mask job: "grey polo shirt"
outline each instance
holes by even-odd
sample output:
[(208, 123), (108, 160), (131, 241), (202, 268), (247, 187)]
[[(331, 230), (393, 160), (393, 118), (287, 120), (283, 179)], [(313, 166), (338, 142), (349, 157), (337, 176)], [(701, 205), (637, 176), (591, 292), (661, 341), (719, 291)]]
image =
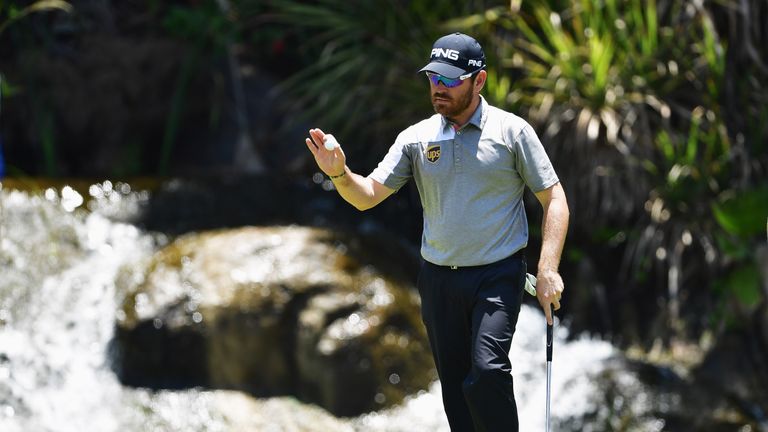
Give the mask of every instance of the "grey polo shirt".
[(528, 245), (528, 227), (523, 200), (524, 189), (526, 185), (534, 192), (542, 191), (558, 183), (558, 178), (540, 141), (530, 125), (520, 117), (491, 106), (481, 96), (481, 102), (469, 122), (456, 132), (452, 124), (437, 114), (414, 125), (401, 132), (387, 154), (368, 177), (392, 189), (399, 190), (411, 177), (415, 180), (423, 206), (424, 218), (421, 253), (424, 259), (437, 265), (454, 266), (472, 266), (492, 263), (508, 257)]

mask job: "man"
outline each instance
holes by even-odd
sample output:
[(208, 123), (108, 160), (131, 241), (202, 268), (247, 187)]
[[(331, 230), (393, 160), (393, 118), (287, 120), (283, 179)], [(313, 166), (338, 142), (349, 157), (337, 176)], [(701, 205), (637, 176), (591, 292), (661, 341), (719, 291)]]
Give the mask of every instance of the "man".
[(452, 432), (517, 431), (518, 423), (510, 361), (508, 355), (522, 300), (526, 270), (524, 251), (528, 237), (528, 226), (522, 197), (526, 185), (532, 190), (544, 209), (542, 224), (543, 239), (538, 268), (537, 297), (549, 324), (553, 323), (549, 305), (559, 310), (563, 284), (558, 267), (568, 225), (569, 213), (565, 195), (549, 159), (533, 129), (521, 118), (488, 105), (480, 94), (487, 77), (484, 53), (479, 43), (467, 35), (456, 33), (439, 38), (433, 46), (430, 61), (420, 72), (425, 72), (429, 80), (431, 99), (436, 115), (411, 126), (401, 133), (377, 168), (367, 178), (354, 173), (346, 166), (345, 154), (339, 145), (329, 151), (323, 146), (325, 135), (320, 129), (312, 129), (306, 143), (321, 170), (331, 178), (340, 196), (360, 210), (371, 209), (412, 179), (416, 182), (423, 207), (424, 221), (421, 252), (424, 260), (419, 276), (418, 287), (422, 300), (422, 313), (442, 388), (444, 406)]

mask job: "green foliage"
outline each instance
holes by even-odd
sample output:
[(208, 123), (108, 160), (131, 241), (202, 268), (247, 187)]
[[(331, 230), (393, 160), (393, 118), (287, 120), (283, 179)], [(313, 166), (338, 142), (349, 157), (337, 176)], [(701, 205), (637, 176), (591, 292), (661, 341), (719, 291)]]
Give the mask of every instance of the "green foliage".
[[(727, 64), (729, 48), (740, 41), (723, 39), (709, 11), (700, 5), (677, 1), (574, 0), (570, 1), (512, 1), (512, 8), (501, 7), (460, 20), (472, 32), (479, 32), (496, 46), (497, 61), (491, 64), (488, 93), (497, 104), (522, 114), (538, 128), (569, 195), (575, 229), (589, 231), (597, 238), (603, 225), (628, 233), (623, 275), (632, 283), (642, 284), (650, 274), (661, 275), (648, 280), (666, 280), (669, 286), (654, 288), (672, 304), (678, 304), (680, 296), (701, 297), (701, 292), (686, 292), (695, 279), (705, 283), (707, 275), (721, 275), (726, 266), (746, 263), (757, 235), (765, 230), (767, 198), (764, 187), (768, 162), (765, 151), (768, 90), (755, 84), (763, 76), (753, 57), (739, 68)], [(741, 236), (741, 248), (731, 248), (730, 234)], [(517, 76), (508, 92), (500, 77)], [(670, 307), (669, 314), (676, 314), (676, 307)], [(756, 48), (766, 45), (752, 42)]]
[(394, 0), (380, 0), (361, 2), (350, 2), (343, 0), (320, 0), (309, 4), (298, 0), (275, 0), (266, 10), (262, 2), (245, 0), (241, 2), (241, 15), (250, 16), (257, 12), (261, 14), (260, 32), (277, 32), (289, 43), (297, 42), (296, 48), (304, 66), (281, 84), (280, 90), (299, 119), (333, 132), (343, 142), (350, 160), (359, 163), (375, 164), (384, 150), (392, 143), (397, 132), (409, 124), (430, 114), (428, 87), (424, 78), (416, 75), (416, 71), (427, 62), (432, 44), (436, 38), (450, 31), (443, 21), (468, 11), (469, 7), (446, 0), (426, 2), (405, 2)]
[(712, 287), (719, 297), (721, 306), (711, 316), (716, 320), (711, 324), (715, 326), (723, 323), (728, 327), (744, 326), (743, 311), (752, 312), (763, 298), (759, 271), (753, 263), (744, 263), (734, 268), (724, 276), (714, 281)]
[(183, 40), (192, 41), (194, 47), (198, 49), (206, 48), (220, 52), (235, 35), (236, 26), (233, 26), (228, 17), (224, 15), (214, 1), (208, 0), (199, 5), (190, 7), (176, 6), (170, 7), (163, 20), (164, 27), (171, 35)]
[(768, 219), (768, 186), (764, 185), (753, 189), (747, 190), (737, 194), (728, 194), (720, 201), (712, 204), (713, 214), (720, 227), (730, 234), (744, 238), (760, 236), (765, 232)]
[(161, 175), (166, 175), (172, 158), (174, 145), (180, 128), (192, 74), (199, 67), (206, 56), (215, 57), (222, 54), (227, 46), (236, 36), (236, 28), (213, 0), (209, 0), (200, 5), (190, 7), (174, 6), (169, 9), (163, 21), (164, 26), (171, 35), (190, 42), (190, 49), (185, 55), (175, 84), (160, 150), (160, 157), (157, 172)]
[(730, 235), (722, 231), (718, 231), (714, 233), (714, 238), (717, 249), (724, 257), (723, 261), (730, 262), (745, 262), (751, 260), (754, 254), (751, 244), (738, 237)]
[(0, 76), (0, 96), (5, 97), (13, 97), (21, 92), (21, 88), (8, 82), (1, 74)]
[(68, 2), (59, 0), (39, 0), (25, 7), (20, 7), (12, 4), (6, 5), (0, 2), (0, 37), (8, 26), (30, 14), (38, 12), (57, 10), (68, 12), (72, 12), (72, 7)]
[[(296, 36), (306, 67), (285, 82), (283, 90), (313, 122), (342, 134), (356, 134), (374, 161), (382, 154), (367, 145), (382, 136), (387, 146), (401, 125), (394, 125), (392, 118), (418, 119), (426, 108), (423, 87), (409, 75), (424, 62), (432, 40), (451, 29), (471, 33), (484, 44), (489, 67), (485, 95), (489, 102), (522, 115), (538, 128), (569, 195), (575, 227), (602, 239), (600, 231), (621, 233), (626, 252), (623, 274), (635, 284), (665, 279), (669, 285), (655, 288), (673, 304), (688, 287), (690, 277), (725, 271), (719, 259), (737, 264), (746, 258), (727, 248), (721, 239), (740, 232), (748, 250), (758, 226), (765, 222), (764, 198), (752, 189), (765, 178), (768, 110), (768, 91), (757, 85), (759, 73), (743, 77), (728, 62), (729, 47), (740, 42), (722, 37), (711, 12), (702, 5), (676, 0), (587, 0), (517, 1), (481, 10), (459, 11), (447, 2), (411, 2), (406, 6), (394, 0), (356, 3), (323, 0), (310, 4), (286, 0), (273, 2), (263, 23), (282, 25), (280, 37)], [(736, 83), (736, 91), (725, 91), (728, 83)], [(615, 243), (613, 236), (599, 241)]]
[[(672, 130), (660, 130), (655, 142), (657, 151), (654, 158), (645, 160), (645, 166), (650, 175), (663, 181), (655, 186), (655, 192), (671, 206), (678, 209), (684, 208), (688, 209), (708, 204), (716, 195), (728, 187), (732, 171), (730, 153), (730, 140), (724, 125), (710, 111), (710, 116), (714, 121), (704, 120), (704, 109), (698, 106), (692, 113), (687, 136)], [(693, 197), (700, 199), (698, 202), (690, 202)]]
[[(7, 5), (0, 1), (0, 38), (10, 25), (31, 14), (39, 12), (58, 10), (63, 11), (68, 13), (72, 11), (72, 7), (67, 1), (53, 0), (39, 0), (25, 7), (21, 7), (11, 4)], [(45, 113), (41, 124), (40, 135), (44, 157), (45, 173), (52, 176), (56, 174), (56, 166), (54, 126), (50, 113)], [(20, 92), (19, 88), (10, 84), (0, 75), (0, 105), (3, 97), (10, 97)]]
[(176, 82), (172, 100), (171, 101), (170, 112), (167, 118), (160, 153), (160, 159), (158, 167), (158, 174), (163, 175), (167, 174), (177, 134), (180, 126), (190, 79), (192, 71), (198, 60), (198, 56), (196, 52), (191, 52), (186, 55), (179, 72), (179, 76)]
[(656, 168), (654, 141), (657, 131), (676, 128), (671, 122), (679, 122), (690, 116), (690, 110), (677, 99), (687, 97), (706, 81), (720, 84), (722, 73), (708, 71), (707, 64), (723, 65), (723, 52), (703, 11), (690, 15), (681, 12), (681, 2), (674, 2), (665, 16), (661, 18), (655, 2), (605, 0), (601, 1), (537, 2), (513, 2), (513, 8), (496, 8), (494, 14), (485, 13), (464, 21), (468, 24), (491, 17), (495, 20), (492, 29), (476, 26), (471, 31), (487, 32), (498, 53), (497, 70), (488, 74), (501, 76), (518, 75), (509, 92), (497, 91), (494, 80), (489, 80), (489, 92), (501, 106), (522, 114), (538, 128), (561, 176), (570, 191), (580, 198), (573, 203), (575, 212), (587, 219), (625, 223), (635, 217), (635, 209), (642, 206), (653, 186), (643, 172)]
[[(761, 30), (767, 6), (760, 0), (745, 0), (738, 9), (728, 0), (689, 2), (681, 0), (548, 0), (482, 2), (373, 0), (369, 1), (233, 0), (234, 11), (223, 11), (213, 0), (182, 6), (148, 2), (149, 13), (161, 16), (164, 30), (190, 45), (176, 81), (161, 148), (160, 172), (167, 172), (195, 71), (217, 62), (228, 45), (242, 40), (261, 56), (279, 41), (290, 64), (259, 65), (290, 73), (279, 89), (297, 117), (337, 134), (353, 164), (375, 165), (400, 129), (430, 113), (426, 80), (414, 74), (426, 61), (433, 40), (451, 31), (470, 32), (484, 45), (489, 66), (484, 96), (493, 104), (522, 115), (538, 129), (569, 195), (573, 228), (596, 243), (615, 245), (620, 238), (626, 252), (623, 274), (637, 285), (659, 284), (643, 295), (694, 299), (707, 291), (693, 288), (718, 278), (732, 293), (735, 285), (750, 286), (749, 262), (756, 241), (763, 241), (768, 203), (766, 180), (768, 167), (768, 33)], [(46, 172), (56, 170), (56, 124), (46, 117), (45, 95), (40, 95), (35, 109)], [(26, 8), (0, 3), (0, 37), (11, 23), (43, 7), (71, 10), (64, 2), (40, 1)], [(129, 150), (126, 157), (138, 164), (142, 152)], [(10, 96), (14, 87), (3, 81), (3, 93)], [(665, 292), (664, 282), (682, 289)], [(570, 254), (574, 260), (586, 253), (580, 249)], [(733, 296), (753, 301), (748, 292)], [(753, 15), (740, 12), (747, 4)]]

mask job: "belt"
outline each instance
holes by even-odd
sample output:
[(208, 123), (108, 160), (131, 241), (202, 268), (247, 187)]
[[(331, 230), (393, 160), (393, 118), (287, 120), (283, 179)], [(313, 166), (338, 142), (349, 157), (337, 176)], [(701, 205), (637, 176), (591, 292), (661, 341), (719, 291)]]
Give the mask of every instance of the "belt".
[(513, 254), (505, 258), (498, 261), (492, 263), (472, 266), (461, 266), (453, 265), (443, 266), (429, 263), (437, 267), (453, 270), (466, 269), (479, 269), (485, 267), (492, 266), (503, 262), (509, 260), (524, 257), (525, 255), (525, 248), (519, 250)]

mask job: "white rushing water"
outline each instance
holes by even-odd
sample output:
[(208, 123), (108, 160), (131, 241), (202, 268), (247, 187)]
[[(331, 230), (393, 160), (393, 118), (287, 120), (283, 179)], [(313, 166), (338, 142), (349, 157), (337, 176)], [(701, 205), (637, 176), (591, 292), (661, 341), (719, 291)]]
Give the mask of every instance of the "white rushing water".
[[(290, 397), (256, 400), (236, 392), (192, 390), (154, 392), (122, 386), (109, 366), (109, 342), (113, 333), (117, 304), (114, 280), (120, 269), (154, 253), (157, 239), (124, 221), (148, 195), (130, 191), (129, 186), (107, 183), (91, 186), (89, 201), (70, 188), (48, 190), (39, 195), (0, 190), (0, 380), (0, 432), (137, 431), (314, 431), (332, 430), (405, 432), (420, 431), (440, 432), (449, 430), (442, 408), (439, 384), (409, 398), (400, 406), (350, 419), (336, 419), (318, 408), (299, 403)], [(545, 322), (541, 311), (525, 305), (521, 312), (511, 354), (522, 431), (544, 430), (546, 364), (545, 359)], [(616, 351), (607, 343), (586, 339), (566, 342), (567, 329), (557, 326), (555, 336), (552, 395), (553, 418), (579, 415), (589, 409), (587, 395), (595, 391), (589, 380)]]
[[(510, 355), (512, 362), (521, 431), (545, 431), (546, 377), (545, 333), (546, 323), (543, 314), (539, 309), (523, 304), (519, 318)], [(614, 348), (608, 343), (587, 339), (565, 342), (569, 332), (563, 327), (556, 327), (554, 340), (551, 393), (552, 418), (576, 416), (592, 409), (587, 396), (596, 390), (589, 377), (601, 370), (602, 363), (615, 354)], [(427, 392), (411, 397), (401, 406), (380, 412), (362, 416), (352, 422), (356, 430), (365, 431), (397, 432), (418, 431), (448, 432), (449, 428), (443, 412), (439, 382), (435, 382)]]

